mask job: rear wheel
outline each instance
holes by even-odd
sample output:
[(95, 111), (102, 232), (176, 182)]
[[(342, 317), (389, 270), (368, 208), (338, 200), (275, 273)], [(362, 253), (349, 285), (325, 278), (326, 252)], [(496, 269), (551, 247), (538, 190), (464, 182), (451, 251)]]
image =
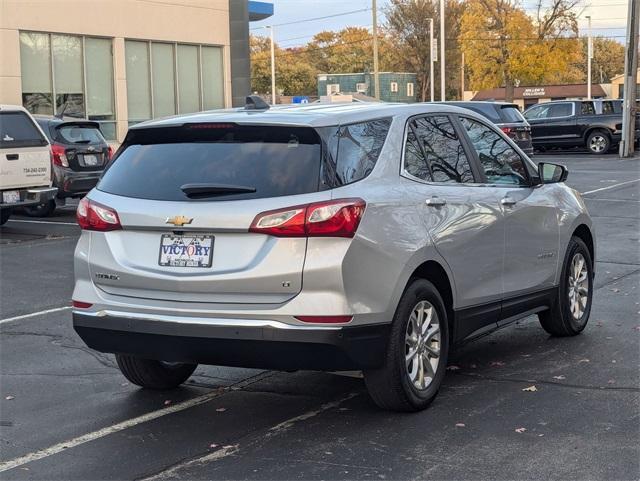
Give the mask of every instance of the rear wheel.
[(548, 333), (557, 336), (574, 336), (583, 331), (589, 319), (593, 292), (593, 279), (592, 260), (588, 248), (580, 238), (572, 237), (565, 256), (561, 280), (554, 305), (551, 309), (538, 314), (541, 325)]
[(25, 214), (31, 217), (47, 217), (51, 215), (55, 211), (56, 207), (55, 199), (38, 205), (32, 206), (24, 207)]
[(608, 152), (611, 146), (610, 136), (606, 132), (599, 130), (597, 130), (590, 133), (587, 139), (586, 146), (589, 151), (594, 154), (600, 154)]
[(414, 281), (407, 289), (403, 295), (394, 316), (384, 364), (381, 368), (363, 372), (369, 394), (378, 406), (388, 410), (409, 412), (425, 409), (436, 396), (445, 374), (449, 343), (447, 317), (443, 301), (436, 288), (428, 281), (420, 279)]
[(11, 209), (4, 209), (0, 210), (0, 225), (4, 225), (8, 220), (11, 215), (12, 211)]
[(144, 388), (160, 390), (171, 389), (177, 387), (188, 379), (192, 375), (198, 364), (174, 363), (138, 358), (130, 355), (116, 354), (116, 360), (119, 368), (124, 376), (132, 383)]

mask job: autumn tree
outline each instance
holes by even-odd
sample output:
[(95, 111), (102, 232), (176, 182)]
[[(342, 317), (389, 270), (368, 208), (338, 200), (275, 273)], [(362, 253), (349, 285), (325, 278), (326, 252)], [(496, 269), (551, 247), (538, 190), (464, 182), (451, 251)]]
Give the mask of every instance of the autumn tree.
[[(430, 78), (430, 37), (429, 33), (430, 25), (429, 19), (433, 18), (435, 39), (441, 37), (439, 30), (440, 21), (438, 0), (392, 0), (385, 12), (386, 18), (385, 29), (388, 35), (395, 43), (397, 56), (403, 63), (398, 70), (410, 71), (416, 73), (418, 77), (419, 98), (423, 101), (427, 100), (431, 82), (435, 80)], [(455, 0), (446, 0), (445, 28), (446, 72), (447, 97), (453, 97), (457, 92), (457, 87), (460, 83), (460, 58), (459, 39), (461, 18), (466, 5), (463, 1)], [(440, 83), (436, 81), (435, 86), (436, 95), (439, 99)], [(436, 79), (439, 71), (439, 64), (435, 63), (434, 68)]]
[(473, 88), (477, 89), (499, 86), (505, 86), (505, 100), (512, 101), (516, 83), (537, 84), (557, 80), (580, 60), (579, 44), (576, 42), (577, 28), (576, 0), (551, 0), (546, 4), (539, 0), (535, 14), (529, 16), (516, 0), (469, 0), (461, 24), (461, 47), (465, 53), (466, 65)]
[[(593, 42), (592, 75), (593, 82), (604, 83), (610, 82), (611, 78), (624, 72), (624, 45), (612, 39), (600, 37), (594, 37)], [(587, 39), (583, 39), (582, 44), (582, 55), (584, 59), (585, 71), (584, 75), (586, 78)]]
[[(278, 94), (289, 95), (309, 95), (316, 93), (316, 69), (308, 62), (305, 49), (298, 48), (282, 49), (276, 43), (274, 47), (276, 63), (276, 90)], [(270, 39), (266, 37), (256, 36), (251, 36), (250, 41), (251, 69), (251, 80), (252, 90), (261, 93), (271, 93), (271, 72)]]

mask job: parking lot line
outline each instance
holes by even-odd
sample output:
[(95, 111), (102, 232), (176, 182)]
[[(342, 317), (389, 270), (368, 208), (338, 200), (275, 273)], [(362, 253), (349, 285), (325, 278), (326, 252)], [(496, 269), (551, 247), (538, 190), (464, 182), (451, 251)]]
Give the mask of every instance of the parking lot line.
[(161, 417), (188, 409), (205, 403), (223, 395), (230, 389), (236, 390), (259, 381), (274, 374), (263, 370), (263, 372), (234, 384), (223, 390), (216, 390), (176, 404), (100, 429), (54, 445), (44, 449), (39, 450), (11, 460), (0, 463), (0, 472), (8, 471), (15, 468), (59, 453), (68, 449), (106, 436)]
[(67, 225), (78, 226), (78, 224), (74, 222), (64, 222), (48, 221), (34, 220), (14, 219), (10, 219), (6, 222), (23, 223), (45, 224), (58, 225)]
[(636, 179), (634, 180), (628, 181), (612, 185), (589, 191), (583, 192), (581, 192), (581, 195), (585, 195), (597, 192), (599, 192), (612, 189), (613, 188), (621, 186), (626, 185), (640, 181), (640, 179)]
[(53, 308), (45, 310), (27, 314), (21, 315), (0, 320), (0, 324), (2, 324), (29, 318), (51, 313), (59, 312), (71, 309), (71, 306), (65, 306), (63, 307)]

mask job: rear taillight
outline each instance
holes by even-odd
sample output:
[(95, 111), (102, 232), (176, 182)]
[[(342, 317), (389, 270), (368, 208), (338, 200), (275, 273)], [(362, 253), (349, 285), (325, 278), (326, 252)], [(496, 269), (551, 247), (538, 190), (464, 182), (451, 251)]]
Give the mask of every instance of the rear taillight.
[(107, 161), (108, 163), (111, 159), (113, 155), (113, 150), (111, 146), (108, 146), (107, 151)]
[(82, 308), (84, 309), (92, 307), (93, 304), (81, 301), (73, 300), (72, 301), (72, 307), (77, 308)]
[(505, 134), (509, 136), (511, 134), (512, 130), (510, 127), (501, 127), (501, 129)]
[(51, 146), (52, 162), (56, 165), (64, 167), (69, 167), (68, 161), (64, 147), (57, 144), (52, 144)]
[(312, 323), (334, 324), (337, 323), (347, 323), (352, 320), (353, 316), (347, 315), (338, 315), (336, 316), (294, 316), (299, 320), (303, 322)]
[(118, 215), (114, 209), (101, 205), (90, 200), (85, 197), (79, 202), (76, 214), (78, 224), (83, 230), (102, 231), (110, 231), (122, 229)]
[(365, 200), (357, 198), (348, 198), (297, 206), (271, 211), (267, 211), (257, 215), (249, 229), (250, 232), (260, 233), (280, 237), (340, 237), (351, 238), (355, 235), (366, 206)]

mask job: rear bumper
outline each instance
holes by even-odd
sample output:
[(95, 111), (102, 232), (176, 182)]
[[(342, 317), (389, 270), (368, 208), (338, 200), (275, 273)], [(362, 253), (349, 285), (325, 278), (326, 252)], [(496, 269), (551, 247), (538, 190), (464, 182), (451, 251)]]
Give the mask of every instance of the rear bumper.
[(55, 198), (58, 189), (54, 187), (37, 187), (39, 188), (7, 189), (8, 190), (18, 190), (20, 194), (20, 201), (15, 203), (6, 204), (2, 202), (2, 198), (0, 195), (0, 209), (5, 209), (37, 205), (47, 202)]
[(54, 169), (55, 183), (59, 190), (57, 197), (63, 198), (81, 195), (85, 194), (95, 187), (100, 178), (102, 171), (82, 172), (73, 171), (73, 170), (56, 166)]
[(171, 318), (164, 316), (152, 319), (136, 315), (99, 313), (87, 313), (73, 311), (73, 328), (90, 348), (103, 352), (129, 354), (148, 359), (239, 367), (284, 370), (353, 370), (380, 367), (384, 358), (390, 325), (382, 324), (352, 327), (320, 326), (292, 326), (278, 322), (265, 320), (181, 318)]

